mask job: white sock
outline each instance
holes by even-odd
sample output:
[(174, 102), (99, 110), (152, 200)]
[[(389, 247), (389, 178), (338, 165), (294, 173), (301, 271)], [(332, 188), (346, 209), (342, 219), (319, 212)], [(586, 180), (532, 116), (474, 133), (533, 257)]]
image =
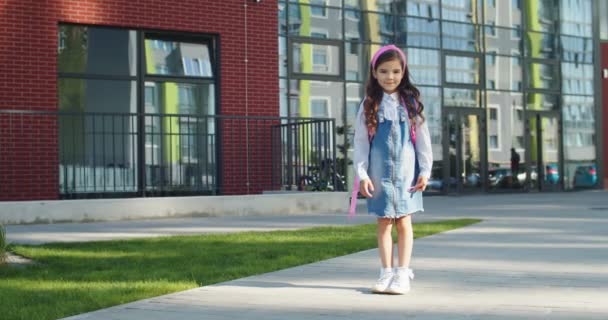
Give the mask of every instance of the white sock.
[(381, 275), (393, 273), (393, 269), (391, 268), (381, 268), (380, 271)]

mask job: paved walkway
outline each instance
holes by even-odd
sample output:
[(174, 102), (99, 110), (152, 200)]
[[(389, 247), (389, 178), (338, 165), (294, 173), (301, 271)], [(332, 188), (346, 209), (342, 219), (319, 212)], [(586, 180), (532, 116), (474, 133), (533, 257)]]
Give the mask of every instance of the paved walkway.
[[(570, 193), (493, 195), (453, 197), (426, 197), (427, 212), (414, 221), (467, 217), (485, 219), (480, 224), (416, 240), (412, 266), (416, 274), (412, 291), (404, 296), (372, 295), (368, 289), (378, 274), (378, 261), (376, 249), (316, 263), (144, 300), (67, 318), (71, 320), (160, 319), (420, 319), (606, 319), (608, 315), (608, 292), (608, 191), (589, 191)], [(143, 222), (116, 223), (117, 237), (132, 232), (149, 235), (172, 233), (213, 232), (214, 226), (225, 231), (235, 226), (240, 230), (250, 228), (290, 228), (322, 223), (337, 224), (370, 222), (369, 216), (361, 215), (354, 221), (348, 221), (342, 216), (310, 217), (246, 217), (229, 220), (218, 219), (191, 223), (193, 219), (166, 221), (171, 230), (145, 230)], [(62, 225), (69, 230), (69, 240), (76, 240), (79, 228), (84, 228), (81, 234), (84, 240), (94, 238), (93, 224), (81, 225)], [(8, 233), (20, 230), (22, 239), (43, 239), (35, 236), (41, 226), (11, 226)], [(99, 224), (98, 234), (111, 239), (103, 224)], [(165, 220), (154, 220), (154, 229), (164, 225)]]

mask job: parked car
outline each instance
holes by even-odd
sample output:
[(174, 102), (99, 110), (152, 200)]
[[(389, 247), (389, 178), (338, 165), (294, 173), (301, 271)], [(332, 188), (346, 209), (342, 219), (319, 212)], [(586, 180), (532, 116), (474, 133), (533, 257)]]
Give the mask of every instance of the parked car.
[(573, 185), (575, 188), (580, 187), (591, 187), (596, 185), (597, 181), (597, 172), (595, 164), (590, 165), (582, 165), (577, 167), (574, 176), (573, 181)]

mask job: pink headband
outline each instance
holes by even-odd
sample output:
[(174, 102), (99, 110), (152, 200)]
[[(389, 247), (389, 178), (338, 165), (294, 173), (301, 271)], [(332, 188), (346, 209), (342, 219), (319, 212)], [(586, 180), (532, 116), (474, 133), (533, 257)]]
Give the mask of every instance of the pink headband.
[(375, 70), (375, 66), (378, 59), (382, 54), (388, 51), (393, 50), (397, 52), (400, 56), (403, 62), (403, 70), (405, 70), (406, 64), (406, 57), (403, 51), (399, 48), (394, 45), (390, 44), (392, 45), (387, 45), (380, 48), (374, 55), (371, 61), (371, 66), (373, 70)]

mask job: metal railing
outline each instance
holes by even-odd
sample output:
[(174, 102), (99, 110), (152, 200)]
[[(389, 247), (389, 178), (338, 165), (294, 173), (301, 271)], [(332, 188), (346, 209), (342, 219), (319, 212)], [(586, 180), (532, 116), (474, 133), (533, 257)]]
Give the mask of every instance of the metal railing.
[[(43, 164), (47, 169), (36, 170), (56, 179), (60, 198), (225, 194), (250, 194), (273, 190), (343, 190), (343, 175), (336, 173), (336, 146), (335, 119), (327, 119), (250, 116), (113, 113), (81, 113), (42, 111), (0, 110), (0, 154), (9, 155), (0, 158), (0, 184), (9, 183), (8, 172), (15, 176), (24, 175)], [(37, 161), (24, 162), (13, 161), (28, 155)], [(38, 147), (36, 141), (45, 138), (47, 148)]]

